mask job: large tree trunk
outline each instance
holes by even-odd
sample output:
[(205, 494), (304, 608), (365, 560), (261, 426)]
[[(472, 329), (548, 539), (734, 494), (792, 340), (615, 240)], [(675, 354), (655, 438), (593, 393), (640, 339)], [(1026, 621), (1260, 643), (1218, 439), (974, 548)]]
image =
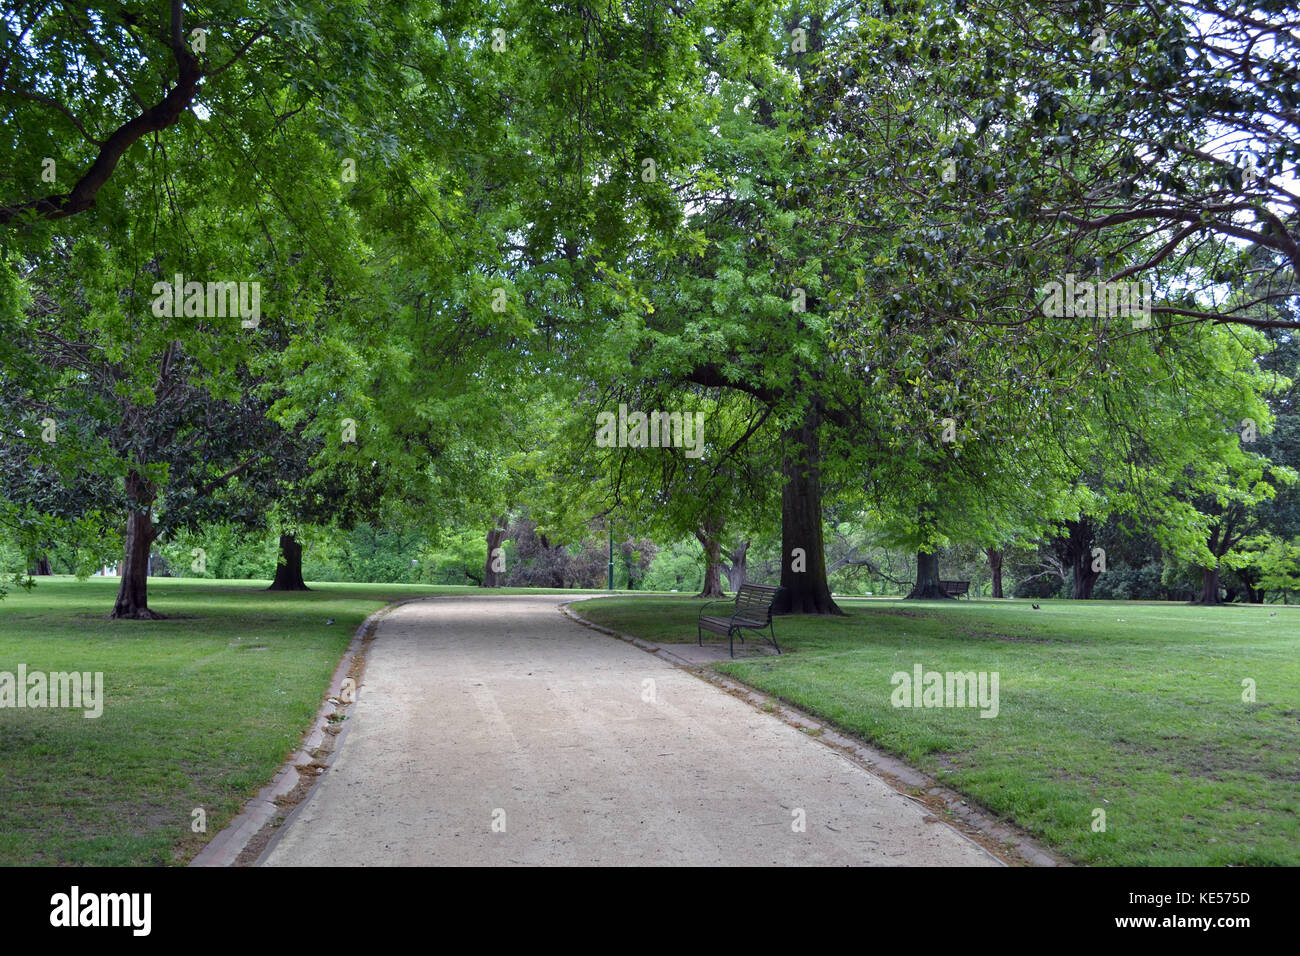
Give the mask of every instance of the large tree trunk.
[[(489, 529), (486, 536), (487, 554), (484, 571), (484, 576), (480, 586), (486, 588), (498, 588), (502, 586), (504, 577), (504, 561), (494, 557), (494, 552), (501, 546), (507, 532), (506, 522), (503, 516), (493, 528)], [(495, 570), (498, 565), (503, 570)]]
[(52, 566), (48, 554), (43, 553), (39, 555), (34, 568), (30, 573), (33, 576), (45, 576), (53, 574)]
[(144, 620), (159, 619), (163, 616), (149, 609), (147, 603), (147, 584), (150, 553), (155, 534), (152, 523), (152, 506), (157, 490), (139, 474), (131, 471), (126, 480), (128, 511), (120, 587), (110, 618)]
[(1002, 573), (1004, 556), (1001, 550), (994, 548), (986, 548), (985, 552), (990, 564), (992, 594), (993, 598), (1004, 598)]
[(1202, 568), (1203, 575), (1201, 593), (1199, 598), (1191, 603), (1199, 605), (1219, 605), (1223, 603), (1220, 597), (1220, 572), (1217, 566), (1213, 568)]
[(737, 591), (745, 584), (747, 569), (747, 552), (751, 542), (747, 539), (740, 542), (730, 555), (731, 563), (724, 569), (728, 579), (729, 588), (733, 593)]
[(695, 531), (695, 539), (705, 551), (705, 585), (695, 597), (723, 597), (723, 545), (717, 538), (722, 537), (723, 523), (715, 519), (707, 519)]
[(280, 552), (274, 579), (268, 590), (277, 591), (305, 591), (310, 590), (304, 582), (302, 571), (302, 546), (291, 533), (281, 533), (279, 540)]
[(820, 478), (820, 453), (817, 433), (818, 413), (811, 403), (801, 423), (788, 427), (783, 436), (784, 446), (783, 467), (781, 585), (784, 589), (773, 607), (774, 613), (825, 614), (843, 614), (831, 597), (827, 578), (823, 538)]
[(917, 550), (917, 571), (916, 582), (911, 592), (905, 598), (909, 600), (921, 599), (928, 600), (953, 599), (944, 589), (941, 584), (938, 554)]
[(1082, 517), (1078, 520), (1066, 522), (1067, 534), (1063, 542), (1064, 550), (1062, 563), (1071, 567), (1071, 599), (1088, 599), (1092, 597), (1093, 589), (1100, 572), (1093, 570), (1094, 559), (1092, 553), (1095, 531), (1092, 521), (1086, 517)]
[(1091, 599), (1095, 585), (1100, 573), (1092, 569), (1093, 559), (1090, 548), (1086, 548), (1074, 554), (1071, 599)]
[(702, 598), (721, 598), (725, 595), (721, 585), (722, 560), (719, 538), (722, 529), (720, 522), (708, 521), (693, 533), (703, 548), (705, 563), (705, 573), (702, 591), (695, 597)]

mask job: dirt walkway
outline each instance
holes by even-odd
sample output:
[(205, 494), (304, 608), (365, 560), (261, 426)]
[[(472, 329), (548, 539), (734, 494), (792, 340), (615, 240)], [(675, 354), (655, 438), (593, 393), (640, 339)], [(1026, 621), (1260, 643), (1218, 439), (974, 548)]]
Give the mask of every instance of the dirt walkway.
[(382, 621), (339, 754), (311, 797), (286, 824), (264, 858), (265, 865), (409, 865), (588, 864), (729, 865), (1000, 865), (984, 850), (942, 822), (871, 774), (784, 723), (625, 642), (577, 626), (557, 612), (563, 596), (499, 596), (441, 598), (400, 607)]

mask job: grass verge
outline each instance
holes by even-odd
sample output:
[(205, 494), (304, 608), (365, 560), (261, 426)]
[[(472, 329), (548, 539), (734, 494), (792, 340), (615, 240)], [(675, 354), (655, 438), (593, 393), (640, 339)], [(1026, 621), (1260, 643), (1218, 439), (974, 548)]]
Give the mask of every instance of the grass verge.
[[(845, 618), (779, 617), (775, 628), (785, 655), (723, 662), (717, 669), (798, 706), (896, 754), (1025, 829), (1064, 855), (1080, 863), (1112, 865), (1300, 865), (1300, 608), (1270, 606), (1202, 608), (1167, 603), (1042, 601), (1040, 611), (1021, 601), (920, 602), (843, 600)], [(576, 608), (589, 621), (659, 642), (695, 641), (699, 600), (658, 596), (608, 598), (584, 602)], [(982, 718), (978, 708), (893, 706), (894, 673), (913, 673), (917, 663), (926, 671), (999, 674), (999, 706), (996, 718)], [(1105, 812), (1105, 831), (1095, 829), (1099, 810)]]
[[(0, 604), (0, 670), (103, 672), (105, 702), (102, 717), (87, 719), (81, 710), (0, 707), (0, 865), (162, 865), (188, 862), (278, 770), (312, 722), (330, 678), (356, 627), (375, 609), (401, 597), (475, 590), (404, 585), (320, 584), (309, 592), (266, 592), (266, 582), (150, 579), (150, 605), (169, 618), (161, 621), (108, 621), (118, 579), (48, 578), (31, 591), (13, 590)], [(193, 810), (205, 810), (207, 834), (192, 833)]]

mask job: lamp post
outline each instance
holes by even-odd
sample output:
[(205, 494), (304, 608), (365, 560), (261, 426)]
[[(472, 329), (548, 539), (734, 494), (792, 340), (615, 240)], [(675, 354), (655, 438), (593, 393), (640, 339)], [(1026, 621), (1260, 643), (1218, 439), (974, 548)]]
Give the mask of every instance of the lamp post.
[(609, 527), (609, 551), (608, 574), (608, 590), (612, 592), (614, 588), (614, 570), (613, 547), (612, 518)]

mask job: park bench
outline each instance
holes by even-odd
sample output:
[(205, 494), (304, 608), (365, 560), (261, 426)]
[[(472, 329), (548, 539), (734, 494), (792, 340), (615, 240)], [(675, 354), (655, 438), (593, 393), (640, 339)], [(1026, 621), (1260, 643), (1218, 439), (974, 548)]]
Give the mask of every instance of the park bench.
[(954, 597), (965, 595), (969, 601), (969, 595), (970, 581), (941, 581), (940, 583), (945, 593)]
[(775, 586), (747, 584), (741, 586), (737, 592), (731, 614), (727, 616), (709, 616), (704, 613), (710, 605), (726, 603), (722, 601), (711, 601), (702, 607), (697, 624), (697, 637), (701, 647), (703, 630), (728, 636), (730, 653), (734, 658), (734, 639), (738, 635), (744, 643), (742, 631), (746, 629), (761, 630), (765, 628), (769, 629), (770, 639), (778, 654), (782, 653), (775, 639), (771, 608), (782, 588)]

